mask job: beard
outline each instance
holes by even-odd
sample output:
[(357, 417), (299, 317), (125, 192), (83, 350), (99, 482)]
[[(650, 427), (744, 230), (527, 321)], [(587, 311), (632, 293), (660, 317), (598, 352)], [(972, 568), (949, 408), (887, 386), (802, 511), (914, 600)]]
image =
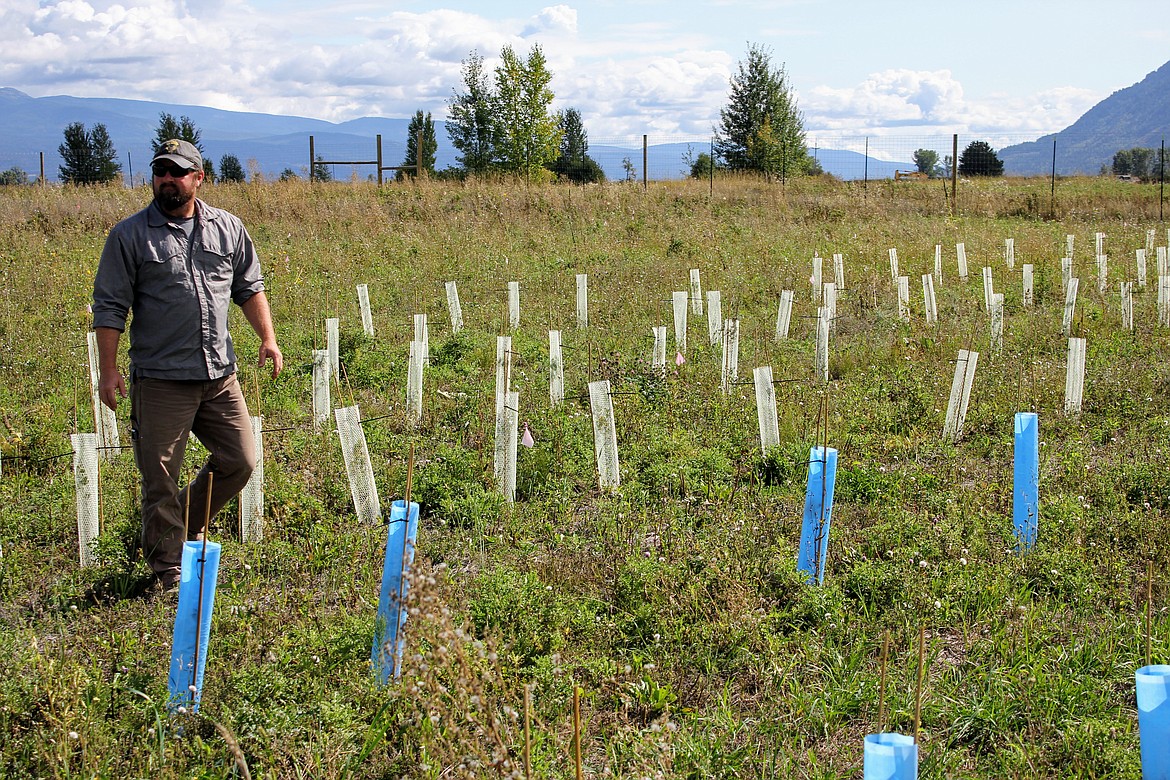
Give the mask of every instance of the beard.
[(194, 196), (194, 192), (185, 192), (176, 185), (167, 183), (156, 186), (154, 194), (156, 200), (164, 211), (172, 212), (180, 209), (190, 202)]

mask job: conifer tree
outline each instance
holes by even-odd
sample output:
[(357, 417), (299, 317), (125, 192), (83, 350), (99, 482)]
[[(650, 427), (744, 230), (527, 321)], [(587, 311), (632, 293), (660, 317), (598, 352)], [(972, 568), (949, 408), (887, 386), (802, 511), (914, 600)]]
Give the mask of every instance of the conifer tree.
[(59, 176), (65, 184), (83, 185), (105, 183), (115, 181), (121, 172), (121, 167), (117, 160), (117, 155), (105, 126), (99, 122), (88, 132), (82, 122), (75, 122), (67, 126), (64, 131), (64, 142), (57, 149), (64, 162), (59, 168)]

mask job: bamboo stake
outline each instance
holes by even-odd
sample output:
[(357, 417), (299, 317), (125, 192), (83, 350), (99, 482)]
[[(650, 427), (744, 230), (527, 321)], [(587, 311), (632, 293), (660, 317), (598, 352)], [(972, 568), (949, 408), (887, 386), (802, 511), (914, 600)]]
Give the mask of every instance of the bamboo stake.
[(532, 706), (531, 695), (532, 692), (531, 685), (525, 685), (524, 692), (524, 744), (523, 755), (525, 780), (531, 780), (531, 710)]
[(918, 648), (919, 652), (918, 662), (915, 711), (914, 728), (914, 744), (918, 744), (921, 725), (922, 691), (923, 686), (924, 668), (925, 625), (923, 623), (920, 628)]
[(1151, 665), (1152, 661), (1151, 639), (1152, 625), (1152, 593), (1153, 571), (1153, 562), (1151, 558), (1147, 563), (1146, 615), (1145, 652), (1145, 662), (1147, 666)]
[[(408, 549), (410, 544), (411, 494), (414, 460), (414, 443), (412, 442), (409, 448), (406, 483), (404, 491), (405, 522), (399, 581), (398, 585), (397, 602), (400, 616), (405, 608), (404, 595), (406, 584)], [(399, 673), (399, 655), (395, 647), (393, 673), (396, 678)], [(397, 638), (397, 631), (402, 629), (401, 617), (396, 632), (396, 642), (402, 641)]]
[(580, 694), (581, 690), (580, 686), (575, 686), (573, 693), (573, 713), (574, 747), (575, 777), (578, 780), (583, 780), (581, 750)]
[(885, 698), (887, 678), (889, 643), (889, 631), (883, 633), (883, 643), (880, 662), (879, 710), (877, 726), (877, 732), (882, 734), (885, 730)]
[[(214, 472), (209, 470), (208, 475), (204, 521), (202, 529), (202, 549), (199, 561), (200, 566), (199, 585), (196, 620), (195, 645), (192, 660), (191, 702), (193, 706), (197, 690), (198, 661), (200, 650), (200, 642), (202, 630), (202, 606), (204, 590), (207, 538), (209, 534), (212, 499)], [(189, 504), (190, 491), (188, 489), (187, 498)]]

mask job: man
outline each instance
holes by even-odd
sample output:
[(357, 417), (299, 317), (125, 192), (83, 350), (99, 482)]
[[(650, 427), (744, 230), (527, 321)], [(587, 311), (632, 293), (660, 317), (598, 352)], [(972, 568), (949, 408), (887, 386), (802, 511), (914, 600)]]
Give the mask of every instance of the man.
[[(142, 478), (142, 547), (159, 589), (166, 591), (177, 587), (184, 541), (201, 538), (208, 507), (212, 516), (245, 486), (256, 464), (249, 415), (236, 375), (236, 358), (227, 325), (230, 302), (236, 302), (259, 337), (259, 367), (271, 360), (274, 379), (281, 371), (283, 359), (274, 331), (258, 259), (250, 236), (238, 218), (195, 197), (204, 178), (201, 152), (184, 140), (168, 140), (159, 147), (151, 164), (154, 200), (145, 209), (115, 225), (108, 236), (95, 278), (93, 310), (99, 357), (99, 391), (102, 402), (112, 409), (127, 395), (126, 378), (118, 371), (118, 344), (130, 313), (130, 430), (135, 459)], [(211, 453), (197, 476), (181, 491), (178, 484), (187, 439), (192, 432)]]

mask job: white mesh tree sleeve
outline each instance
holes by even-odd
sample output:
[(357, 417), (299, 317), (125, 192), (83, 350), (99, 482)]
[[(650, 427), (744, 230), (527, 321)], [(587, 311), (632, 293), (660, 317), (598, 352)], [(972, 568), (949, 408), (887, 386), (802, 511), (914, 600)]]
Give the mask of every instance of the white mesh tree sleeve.
[(497, 336), (496, 367), (495, 402), (496, 417), (499, 418), (502, 408), (505, 404), (510, 385), (511, 376), (512, 340), (510, 336)]
[(243, 542), (257, 542), (262, 540), (264, 529), (264, 455), (262, 429), (262, 416), (251, 416), (251, 423), (256, 459), (256, 466), (249, 480), (240, 494), (240, 508), (241, 538)]
[(1065, 414), (1080, 414), (1082, 409), (1083, 390), (1086, 361), (1086, 338), (1069, 338), (1068, 345), (1068, 353), (1066, 373), (1066, 386), (1064, 408)]
[(97, 348), (96, 333), (90, 331), (87, 335), (92, 402), (94, 411), (95, 429), (98, 439), (98, 446), (102, 448), (101, 453), (103, 458), (110, 459), (117, 455), (120, 444), (120, 439), (115, 412), (100, 401), (99, 386), (99, 365)]
[(576, 274), (576, 302), (577, 324), (578, 329), (584, 329), (588, 327), (588, 283), (587, 274)]
[(794, 290), (782, 290), (777, 312), (777, 316), (775, 338), (777, 341), (786, 340), (789, 334), (794, 297)]
[(374, 337), (374, 331), (368, 291), (368, 287), (365, 283), (357, 286), (362, 325), (365, 334), (370, 337)]
[(416, 425), (421, 421), (423, 408), (423, 379), (426, 345), (418, 341), (412, 341), (409, 345), (408, 375), (406, 393), (406, 408), (409, 425)]
[(96, 434), (83, 433), (70, 435), (74, 454), (73, 464), (75, 481), (80, 565), (85, 568), (96, 563), (93, 546), (99, 532), (98, 503), (98, 440)]
[(420, 343), (422, 348), (422, 352), (421, 356), (424, 364), (429, 366), (429, 332), (426, 313), (422, 313), (413, 315), (414, 336), (413, 340)]
[(327, 318), (325, 322), (326, 324), (326, 347), (329, 357), (329, 361), (330, 371), (333, 381), (339, 381), (340, 376), (339, 371), (339, 318)]
[(766, 455), (769, 449), (780, 444), (778, 422), (773, 374), (770, 365), (754, 368), (753, 376), (762, 451)]
[(667, 331), (666, 326), (652, 326), (653, 340), (653, 345), (651, 363), (652, 370), (665, 370), (666, 360), (666, 341)]
[(561, 332), (557, 330), (549, 331), (550, 390), (550, 406), (555, 407), (564, 401), (564, 384), (563, 361), (561, 343)]
[(456, 335), (463, 327), (463, 319), (456, 282), (452, 281), (447, 281), (445, 285), (452, 335)]
[(494, 453), (494, 474), (498, 492), (511, 504), (515, 498), (517, 448), (518, 440), (518, 418), (519, 392), (508, 392), (505, 403), (497, 420)]
[(689, 276), (689, 291), (691, 306), (691, 314), (698, 316), (703, 315), (703, 302), (700, 269), (690, 269)]
[(610, 384), (608, 380), (591, 382), (588, 386), (594, 433), (595, 455), (600, 487), (604, 490), (615, 490), (620, 487), (620, 474), (616, 435), (616, 428), (610, 392)]
[(520, 291), (519, 282), (513, 281), (508, 283), (508, 317), (509, 329), (513, 331), (517, 330), (520, 326)]
[(313, 359), (312, 375), (313, 383), (312, 393), (314, 424), (319, 425), (327, 420), (329, 415), (331, 406), (330, 391), (330, 378), (329, 355), (327, 350), (313, 350)]
[(712, 347), (716, 347), (720, 344), (722, 333), (721, 298), (721, 291), (717, 290), (709, 290), (707, 293), (707, 317), (709, 342)]
[(721, 390), (726, 394), (730, 394), (734, 385), (738, 378), (739, 325), (739, 319), (729, 319), (724, 321), (722, 352)]
[(814, 354), (816, 376), (819, 381), (829, 382), (829, 321), (824, 307), (819, 307), (816, 325), (816, 344)]
[(381, 522), (380, 504), (366, 441), (360, 422), (360, 412), (357, 406), (335, 409), (335, 415), (343, 456), (356, 513), (360, 520), (373, 524)]
[(675, 343), (677, 352), (687, 353), (688, 299), (688, 293), (684, 291), (673, 291), (672, 296), (674, 323)]
[(962, 430), (969, 403), (979, 356), (978, 352), (960, 349), (958, 355), (948, 403), (943, 433), (944, 439), (957, 443), (962, 435)]

